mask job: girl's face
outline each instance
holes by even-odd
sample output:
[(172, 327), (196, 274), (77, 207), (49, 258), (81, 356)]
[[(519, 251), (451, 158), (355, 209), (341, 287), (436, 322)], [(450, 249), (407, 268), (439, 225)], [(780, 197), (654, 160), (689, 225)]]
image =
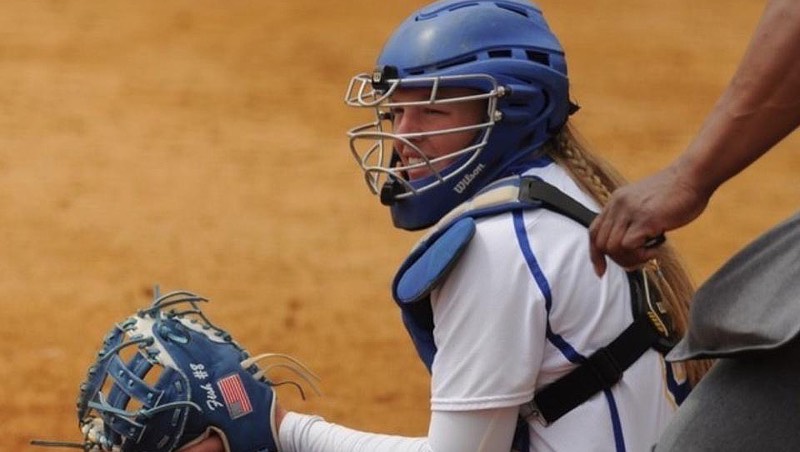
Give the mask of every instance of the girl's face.
[[(453, 103), (438, 103), (421, 105), (392, 107), (394, 134), (415, 134), (475, 125), (485, 121), (486, 107), (485, 99)], [(418, 149), (397, 138), (394, 142), (394, 148), (404, 166), (417, 164), (425, 161), (420, 152), (429, 160), (449, 155), (471, 145), (479, 131), (472, 130), (458, 132), (426, 135), (406, 139)], [(430, 99), (430, 90), (423, 88), (406, 88), (397, 90), (392, 96), (392, 102), (422, 102)], [(456, 158), (454, 157), (407, 170), (408, 180), (419, 179), (441, 171), (449, 165)], [(475, 91), (464, 88), (440, 88), (437, 97), (439, 99), (474, 95)]]

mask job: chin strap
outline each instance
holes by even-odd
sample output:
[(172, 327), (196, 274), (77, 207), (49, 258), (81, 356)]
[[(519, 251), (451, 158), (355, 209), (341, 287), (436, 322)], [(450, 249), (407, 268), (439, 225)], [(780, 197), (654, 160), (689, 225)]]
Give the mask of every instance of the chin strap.
[[(390, 176), (382, 186), (380, 193), (380, 203), (385, 206), (390, 206), (396, 202), (397, 196), (406, 192), (407, 188), (393, 176)], [(400, 161), (400, 158), (395, 150), (393, 149), (390, 162), (390, 167), (394, 168)]]

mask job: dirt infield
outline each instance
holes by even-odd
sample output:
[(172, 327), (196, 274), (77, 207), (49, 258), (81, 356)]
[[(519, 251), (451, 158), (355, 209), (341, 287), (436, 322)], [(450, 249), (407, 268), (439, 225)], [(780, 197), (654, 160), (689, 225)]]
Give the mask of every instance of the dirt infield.
[[(403, 330), (387, 290), (395, 268), (418, 235), (393, 230), (386, 210), (368, 193), (346, 144), (345, 130), (366, 118), (345, 108), (342, 99), (350, 75), (369, 68), (389, 30), (423, 1), (346, 1), (350, 9), (331, 11), (317, 0), (208, 1), (188, 0), (87, 1), (5, 0), (0, 5), (0, 283), (3, 312), (0, 330), (4, 361), (0, 366), (0, 451), (29, 450), (30, 438), (78, 439), (74, 407), (77, 388), (103, 334), (116, 322), (148, 303), (155, 283), (164, 291), (187, 288), (213, 299), (207, 310), (253, 351), (281, 351), (302, 359), (322, 377), (324, 395), (302, 403), (289, 388), (280, 392), (287, 408), (313, 412), (355, 428), (412, 435), (425, 435), (428, 421), (428, 379)], [(583, 134), (632, 180), (663, 166), (685, 146), (732, 73), (764, 4), (745, 0), (674, 0), (668, 9), (636, 0), (608, 2), (540, 0), (568, 53), (574, 97), (584, 108), (575, 118)], [(800, 196), (800, 136), (795, 135), (737, 179), (722, 189), (699, 221), (671, 235), (699, 283), (751, 238), (796, 210)]]

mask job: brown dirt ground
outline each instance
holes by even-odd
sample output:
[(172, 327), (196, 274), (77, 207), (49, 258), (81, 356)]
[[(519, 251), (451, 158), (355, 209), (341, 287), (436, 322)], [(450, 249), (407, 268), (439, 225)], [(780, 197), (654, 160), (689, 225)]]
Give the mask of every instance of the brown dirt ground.
[[(253, 351), (282, 351), (301, 358), (323, 378), (324, 396), (303, 402), (289, 390), (279, 392), (287, 407), (316, 413), (355, 428), (411, 435), (425, 435), (428, 419), (428, 380), (404, 333), (387, 290), (394, 270), (418, 235), (395, 231), (384, 209), (368, 193), (348, 152), (344, 131), (364, 118), (344, 107), (342, 100), (347, 81), (356, 71), (367, 70), (391, 28), (423, 1), (387, 2), (348, 0), (324, 7), (316, 0), (273, 1), (145, 0), (130, 1), (6, 0), (0, 3), (0, 296), (2, 302), (0, 385), (0, 450), (28, 450), (30, 438), (79, 439), (73, 407), (77, 389), (102, 335), (115, 323), (149, 302), (154, 283), (164, 290), (189, 289), (212, 298), (208, 312)], [(614, 2), (541, 0), (541, 4), (568, 52), (575, 99), (585, 106), (575, 120), (585, 136), (631, 179), (638, 179), (664, 165), (684, 147), (730, 77), (764, 5), (750, 0), (672, 1), (668, 9), (657, 2), (619, 0)], [(671, 236), (699, 283), (742, 245), (797, 209), (800, 136), (796, 134), (718, 193), (703, 218)]]

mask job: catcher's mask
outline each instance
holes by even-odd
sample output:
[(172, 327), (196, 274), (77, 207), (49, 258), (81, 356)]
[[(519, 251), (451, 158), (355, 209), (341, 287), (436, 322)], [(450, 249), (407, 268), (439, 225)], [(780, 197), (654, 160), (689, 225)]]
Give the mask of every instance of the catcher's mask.
[[(400, 228), (414, 230), (431, 226), (450, 210), (496, 179), (519, 172), (534, 151), (560, 131), (573, 107), (569, 101), (567, 71), (563, 50), (538, 8), (530, 2), (519, 0), (444, 0), (432, 4), (414, 13), (399, 26), (384, 46), (373, 73), (356, 75), (350, 82), (345, 97), (348, 106), (372, 108), (376, 115), (374, 121), (351, 129), (348, 133), (352, 153), (363, 170), (368, 187), (390, 208), (395, 225)], [(483, 120), (470, 126), (417, 133), (397, 133), (392, 122), (392, 109), (416, 105), (458, 104), (478, 100), (486, 101), (486, 111)], [(414, 141), (425, 137), (463, 132), (474, 129), (476, 137), (469, 145), (444, 157), (428, 158)], [(430, 94), (426, 99), (410, 104), (393, 102), (393, 95), (405, 88), (426, 88)], [(395, 151), (394, 142), (419, 154), (412, 164), (404, 163)], [(441, 94), (448, 87), (467, 88), (474, 91), (471, 95), (445, 98)], [(408, 171), (421, 168), (427, 169), (428, 177), (408, 178)], [(440, 164), (444, 158), (451, 163), (442, 169)]]

